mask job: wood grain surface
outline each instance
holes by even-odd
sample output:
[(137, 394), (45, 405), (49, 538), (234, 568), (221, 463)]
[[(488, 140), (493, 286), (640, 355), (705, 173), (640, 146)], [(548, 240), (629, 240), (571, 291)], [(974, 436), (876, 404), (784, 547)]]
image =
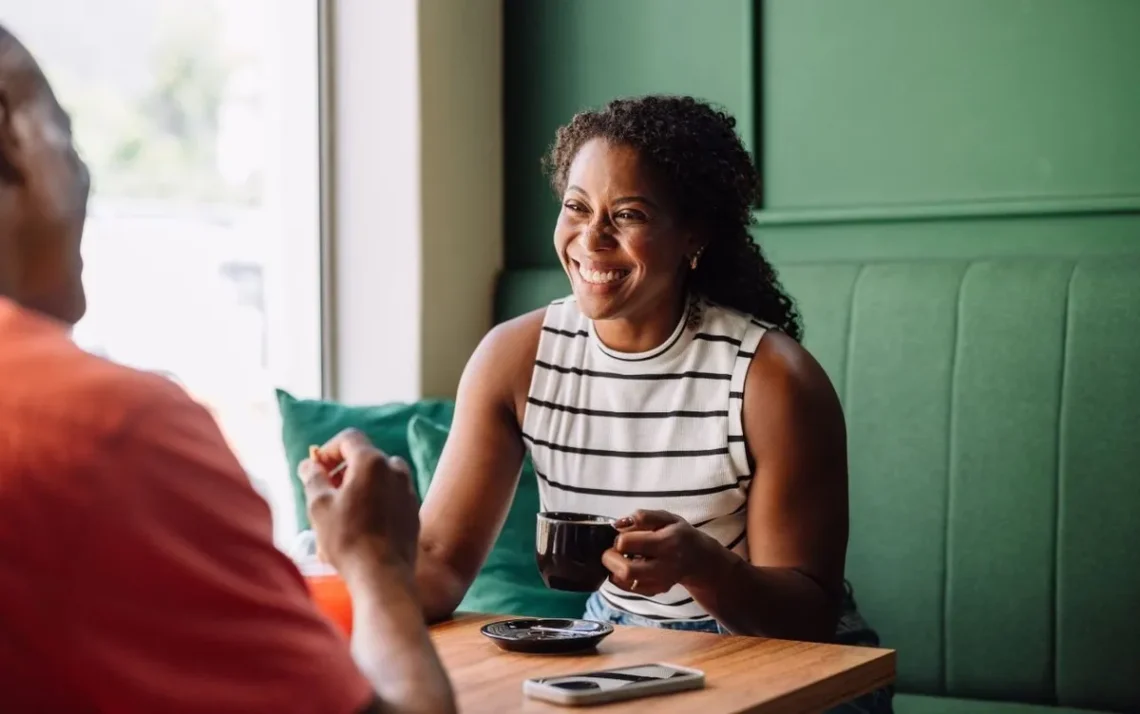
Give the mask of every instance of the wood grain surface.
[(600, 712), (652, 712), (656, 714), (795, 713), (821, 711), (893, 682), (895, 675), (895, 654), (893, 650), (820, 644), (619, 626), (592, 654), (551, 656), (518, 654), (501, 651), (478, 631), (486, 623), (506, 618), (468, 615), (432, 627), (432, 635), (456, 690), (461, 712), (468, 714), (522, 712), (566, 712), (572, 709), (523, 698), (523, 681), (531, 677), (569, 674), (607, 668), (661, 662), (697, 668), (706, 674), (705, 689), (579, 709)]

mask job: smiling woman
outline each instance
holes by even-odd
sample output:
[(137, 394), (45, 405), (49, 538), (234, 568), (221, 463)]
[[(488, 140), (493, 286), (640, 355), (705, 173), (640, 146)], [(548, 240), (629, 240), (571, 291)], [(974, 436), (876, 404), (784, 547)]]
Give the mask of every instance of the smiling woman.
[[(614, 101), (603, 109), (580, 114), (559, 131), (548, 164), (563, 206), (554, 229), (554, 248), (573, 285), (573, 295), (494, 329), (469, 361), (459, 392), (453, 426), (423, 508), (418, 578), (431, 616), (442, 617), (456, 607), (494, 542), (514, 490), (524, 452), (533, 460), (544, 510), (591, 514), (615, 519), (620, 535), (602, 558), (609, 577), (588, 602), (588, 619), (624, 624), (875, 645), (877, 638), (858, 615), (843, 583), (848, 524), (845, 426), (838, 399), (823, 369), (799, 343), (800, 317), (748, 230), (759, 189), (758, 175), (727, 114), (690, 97), (648, 97)], [(889, 711), (889, 693), (880, 692), (856, 704), (864, 710)]]
[[(803, 330), (792, 300), (782, 290), (774, 270), (748, 232), (760, 197), (760, 179), (750, 156), (736, 134), (734, 118), (711, 106), (688, 97), (648, 97), (613, 101), (604, 111), (581, 113), (559, 131), (547, 162), (553, 186), (564, 205), (555, 232), (555, 246), (573, 281), (580, 265), (565, 250), (573, 236), (580, 234), (579, 247), (617, 241), (634, 264), (642, 263), (644, 270), (634, 270), (661, 283), (642, 293), (675, 294), (681, 284), (721, 305), (753, 315), (798, 340)], [(640, 177), (641, 192), (620, 183), (621, 178)], [(582, 187), (588, 182), (596, 193), (593, 197)], [(637, 305), (626, 305), (623, 310), (637, 309)], [(682, 309), (674, 304), (674, 316)]]
[(653, 181), (638, 186), (638, 177), (649, 175), (636, 148), (595, 137), (584, 143), (564, 172), (563, 204), (554, 233), (555, 248), (571, 280), (581, 313), (592, 320), (608, 321), (598, 328), (609, 347), (628, 352), (640, 352), (661, 343), (673, 329), (681, 311), (683, 294), (675, 286), (684, 282), (689, 255), (695, 255), (702, 247), (696, 234), (687, 229), (662, 195), (665, 191)]

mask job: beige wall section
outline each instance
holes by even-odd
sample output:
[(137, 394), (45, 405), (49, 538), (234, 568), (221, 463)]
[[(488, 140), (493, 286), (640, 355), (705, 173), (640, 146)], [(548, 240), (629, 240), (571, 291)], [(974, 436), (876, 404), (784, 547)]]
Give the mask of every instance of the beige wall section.
[(503, 208), (502, 69), (502, 0), (420, 0), (419, 15), (420, 44), (422, 252), (421, 311), (421, 388), (424, 396), (453, 396), (467, 359), (491, 325), (494, 285), (502, 263)]
[(465, 362), (491, 324), (494, 285), (502, 260), (502, 0), (324, 0), (332, 60), (326, 92), (328, 223), (325, 324), (330, 396), (349, 403), (371, 404), (430, 396), (453, 396)]
[(421, 236), (418, 0), (324, 0), (322, 7), (327, 13), (328, 68), (324, 101), (327, 107), (322, 130), (327, 131), (325, 187), (328, 252), (324, 262), (326, 301), (323, 317), (332, 397), (351, 403), (366, 404), (417, 398), (420, 384), (420, 314)]

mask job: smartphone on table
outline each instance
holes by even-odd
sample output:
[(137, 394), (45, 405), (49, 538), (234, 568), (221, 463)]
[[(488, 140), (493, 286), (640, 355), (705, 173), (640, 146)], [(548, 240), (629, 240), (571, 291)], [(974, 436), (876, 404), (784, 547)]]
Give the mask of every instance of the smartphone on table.
[(567, 706), (580, 706), (598, 704), (702, 688), (705, 680), (702, 671), (664, 663), (649, 664), (529, 679), (524, 682), (523, 690), (525, 696)]

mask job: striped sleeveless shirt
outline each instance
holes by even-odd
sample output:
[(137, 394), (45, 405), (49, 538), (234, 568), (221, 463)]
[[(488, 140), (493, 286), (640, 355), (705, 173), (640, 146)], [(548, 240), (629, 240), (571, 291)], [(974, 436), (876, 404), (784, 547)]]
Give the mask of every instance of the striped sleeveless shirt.
[[(690, 326), (687, 312), (669, 338), (657, 348), (641, 354), (618, 353), (606, 347), (596, 335), (592, 322), (581, 314), (573, 297), (553, 303), (547, 308), (523, 421), (523, 436), (538, 476), (543, 510), (594, 514), (617, 518), (639, 509), (667, 510), (681, 517), (747, 559), (746, 508), (751, 473), (740, 417), (747, 369), (766, 328), (750, 316), (701, 300), (699, 325)], [(712, 620), (711, 616), (680, 585), (652, 598), (624, 591), (607, 580), (599, 593), (612, 608), (662, 622)]]

